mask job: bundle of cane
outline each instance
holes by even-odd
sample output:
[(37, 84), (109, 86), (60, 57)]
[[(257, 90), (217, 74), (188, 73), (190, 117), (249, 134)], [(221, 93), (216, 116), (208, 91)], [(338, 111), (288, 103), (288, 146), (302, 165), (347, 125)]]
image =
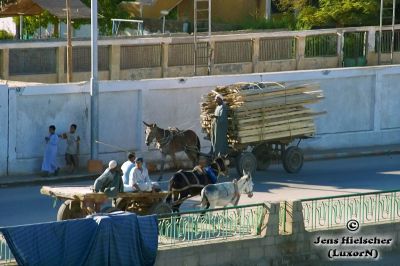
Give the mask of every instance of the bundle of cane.
[(222, 95), (228, 107), (228, 142), (231, 144), (239, 143), (243, 144), (264, 141), (276, 140), (286, 138), (296, 138), (306, 136), (311, 136), (315, 134), (314, 117), (326, 112), (314, 112), (307, 106), (324, 98), (318, 84), (298, 84), (288, 85), (277, 83), (238, 83), (231, 85), (218, 87), (203, 97), (201, 104), (201, 126), (206, 134), (211, 134), (212, 116), (216, 107), (215, 96), (217, 92)]

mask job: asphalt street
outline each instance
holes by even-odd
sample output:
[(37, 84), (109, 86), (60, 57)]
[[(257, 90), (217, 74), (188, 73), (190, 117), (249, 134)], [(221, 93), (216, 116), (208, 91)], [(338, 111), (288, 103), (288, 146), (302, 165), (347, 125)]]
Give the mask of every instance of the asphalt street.
[[(365, 192), (383, 190), (391, 190), (400, 189), (400, 155), (386, 155), (332, 160), (306, 161), (301, 172), (297, 174), (287, 174), (281, 165), (272, 165), (267, 171), (259, 172), (254, 176), (254, 196), (250, 199), (244, 196), (240, 199), (240, 204), (253, 203), (267, 201), (294, 200), (298, 199)], [(40, 194), (40, 186), (27, 186), (21, 187), (0, 188), (0, 226), (7, 226), (52, 221), (56, 220), (56, 215), (60, 202), (53, 207), (54, 199)], [(198, 208), (198, 198), (194, 198), (182, 206), (186, 209)], [(65, 185), (91, 185), (93, 180), (80, 182), (58, 184), (54, 186)], [(229, 178), (221, 178), (220, 182), (228, 181), (238, 177), (233, 168)], [(161, 185), (166, 188), (166, 182)]]

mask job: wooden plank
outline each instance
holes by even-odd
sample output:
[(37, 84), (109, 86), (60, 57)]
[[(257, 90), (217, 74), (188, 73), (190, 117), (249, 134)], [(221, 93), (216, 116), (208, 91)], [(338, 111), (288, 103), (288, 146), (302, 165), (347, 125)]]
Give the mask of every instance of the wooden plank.
[(291, 119), (280, 120), (273, 122), (264, 122), (260, 121), (257, 123), (242, 125), (238, 126), (235, 130), (241, 132), (254, 129), (255, 130), (259, 129), (261, 130), (270, 128), (274, 126), (288, 124), (299, 122), (313, 122), (313, 117), (311, 116), (306, 116), (304, 117), (298, 117)]
[(240, 138), (241, 137), (245, 137), (262, 135), (266, 135), (271, 133), (280, 132), (286, 132), (284, 131), (290, 132), (290, 131), (302, 128), (314, 128), (314, 124), (312, 120), (307, 120), (309, 121), (304, 121), (292, 123), (288, 123), (275, 126), (259, 128), (257, 129), (241, 130), (237, 132), (237, 136)]
[(271, 134), (261, 136), (257, 136), (243, 137), (237, 140), (242, 144), (255, 142), (264, 141), (268, 141), (277, 140), (281, 138), (291, 137), (293, 138), (297, 138), (303, 136), (312, 136), (315, 130), (309, 128), (307, 128), (303, 129), (294, 130), (291, 132), (282, 132)]

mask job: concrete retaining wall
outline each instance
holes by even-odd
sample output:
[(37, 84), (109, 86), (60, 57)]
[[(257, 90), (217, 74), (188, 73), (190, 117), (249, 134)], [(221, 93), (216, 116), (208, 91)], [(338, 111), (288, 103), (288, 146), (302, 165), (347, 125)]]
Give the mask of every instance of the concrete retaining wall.
[[(219, 265), (240, 266), (268, 266), (291, 265), (337, 265), (345, 260), (358, 264), (343, 264), (346, 265), (361, 265), (366, 262), (378, 262), (378, 260), (361, 258), (336, 258), (332, 261), (328, 256), (328, 250), (333, 249), (340, 251), (362, 251), (374, 249), (379, 253), (380, 265), (396, 265), (398, 261), (400, 223), (365, 225), (360, 226), (359, 231), (351, 232), (344, 228), (309, 232), (304, 230), (304, 222), (302, 212), (301, 202), (288, 203), (293, 206), (287, 216), (287, 233), (280, 232), (277, 227), (279, 220), (279, 203), (272, 203), (269, 207), (269, 216), (274, 216), (266, 222), (266, 229), (260, 236), (249, 239), (225, 240), (215, 241), (198, 244), (193, 243), (184, 246), (166, 247), (159, 247), (156, 264), (158, 266), (176, 265), (195, 266), (215, 266)], [(361, 237), (371, 239), (377, 238), (384, 239), (391, 239), (390, 245), (343, 245), (343, 237), (357, 239)], [(318, 239), (337, 239), (338, 243), (329, 245), (317, 244)]]
[[(300, 144), (302, 148), (312, 150), (322, 150), (396, 144), (400, 144), (400, 116), (397, 115), (400, 92), (398, 85), (400, 81), (400, 66), (391, 67), (374, 67), (343, 69), (333, 69), (237, 75), (158, 79), (133, 81), (100, 81), (99, 137), (102, 142), (121, 147), (125, 150), (134, 150), (149, 160), (156, 160), (160, 158), (158, 151), (149, 151), (144, 144), (144, 129), (142, 121), (153, 122), (163, 128), (174, 126), (183, 129), (194, 129), (201, 139), (202, 151), (208, 152), (210, 144), (203, 140), (199, 121), (201, 96), (210, 91), (216, 86), (238, 82), (278, 81), (307, 83), (319, 82), (326, 98), (311, 107), (317, 111), (327, 111), (326, 115), (316, 118), (317, 134), (316, 138), (304, 141)], [(9, 107), (7, 107), (7, 88), (0, 89), (0, 107), (1, 121), (4, 126), (0, 128), (0, 133), (5, 137), (0, 140), (0, 173), (16, 174), (36, 172), (40, 170), (42, 156), (44, 149), (44, 138), (50, 124), (55, 124), (59, 133), (66, 131), (71, 123), (76, 123), (81, 137), (81, 164), (85, 165), (89, 155), (90, 132), (89, 117), (90, 106), (89, 83), (75, 83), (77, 84), (27, 85), (9, 88)], [(112, 158), (123, 161), (126, 153), (116, 148), (99, 145), (100, 159), (107, 161)], [(59, 149), (59, 162), (64, 163), (63, 154), (65, 150), (65, 143), (61, 142)]]

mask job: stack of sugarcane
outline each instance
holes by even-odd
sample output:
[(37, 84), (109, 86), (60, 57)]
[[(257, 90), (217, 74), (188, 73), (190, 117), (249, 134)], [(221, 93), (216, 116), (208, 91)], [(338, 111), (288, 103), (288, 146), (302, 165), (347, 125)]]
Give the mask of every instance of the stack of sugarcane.
[(228, 107), (228, 142), (231, 144), (243, 144), (284, 139), (292, 139), (307, 136), (312, 136), (315, 132), (314, 117), (325, 112), (315, 112), (304, 106), (317, 102), (323, 98), (322, 92), (317, 84), (287, 85), (276, 83), (239, 83), (231, 85), (218, 87), (213, 91), (203, 96), (203, 101), (201, 104), (201, 125), (205, 133), (210, 137), (212, 118), (216, 107), (215, 96), (218, 93), (222, 95)]

